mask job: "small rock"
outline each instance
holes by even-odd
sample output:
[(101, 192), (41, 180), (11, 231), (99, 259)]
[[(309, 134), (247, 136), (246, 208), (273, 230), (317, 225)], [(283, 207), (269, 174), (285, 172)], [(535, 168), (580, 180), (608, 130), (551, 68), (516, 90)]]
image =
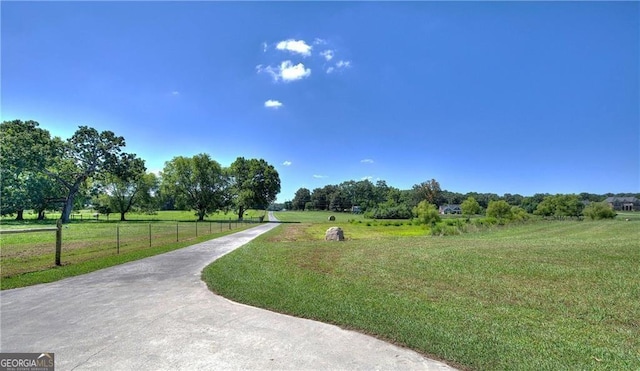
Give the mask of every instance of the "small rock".
[(328, 220), (331, 221), (335, 221), (335, 216), (332, 215), (328, 217)]
[(332, 227), (326, 230), (325, 239), (327, 241), (344, 241), (344, 233), (342, 229), (338, 227)]

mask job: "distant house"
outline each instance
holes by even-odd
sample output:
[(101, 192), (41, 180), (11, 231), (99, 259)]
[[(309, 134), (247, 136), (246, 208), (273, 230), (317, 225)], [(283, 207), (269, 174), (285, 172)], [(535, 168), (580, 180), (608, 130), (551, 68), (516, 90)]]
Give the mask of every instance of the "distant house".
[(447, 205), (443, 205), (439, 207), (439, 213), (443, 215), (446, 214), (462, 214), (462, 211), (460, 205), (456, 204), (451, 204)]
[(605, 202), (616, 211), (640, 211), (640, 199), (633, 197), (607, 197), (604, 202)]

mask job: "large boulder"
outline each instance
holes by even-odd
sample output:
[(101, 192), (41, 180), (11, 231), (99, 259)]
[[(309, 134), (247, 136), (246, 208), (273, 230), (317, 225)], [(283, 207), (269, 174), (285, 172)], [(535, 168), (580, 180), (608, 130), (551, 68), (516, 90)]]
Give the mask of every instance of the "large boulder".
[(327, 241), (344, 241), (344, 233), (342, 229), (338, 227), (332, 227), (326, 230), (325, 239)]

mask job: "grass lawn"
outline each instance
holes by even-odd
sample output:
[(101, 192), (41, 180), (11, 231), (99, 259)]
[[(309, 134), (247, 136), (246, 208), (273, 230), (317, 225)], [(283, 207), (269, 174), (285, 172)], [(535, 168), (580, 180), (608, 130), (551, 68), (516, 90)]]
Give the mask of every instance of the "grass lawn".
[[(88, 219), (75, 218), (68, 224), (63, 225), (62, 234), (63, 241), (61, 258), (62, 266), (55, 267), (55, 231), (31, 233), (7, 234), (0, 234), (0, 289), (6, 289), (53, 281), (63, 278), (166, 252), (251, 227), (253, 224), (236, 223), (220, 216), (225, 214), (211, 216), (213, 221), (196, 222), (192, 219), (184, 219), (193, 212), (158, 212), (157, 216), (166, 221), (147, 220), (130, 220), (125, 222)], [(55, 227), (55, 218), (42, 221), (28, 220), (20, 223), (15, 221), (2, 221), (2, 230)], [(250, 222), (252, 217), (246, 216), (245, 221)], [(130, 219), (134, 219), (135, 214), (129, 215)]]
[[(215, 262), (204, 270), (203, 277), (213, 291), (236, 301), (302, 317), (314, 319), (361, 331), (413, 349), (458, 367), (483, 370), (638, 369), (640, 362), (640, 226), (637, 220), (538, 222), (449, 237), (419, 236), (420, 227), (400, 226), (367, 226), (363, 223), (325, 223), (324, 215), (321, 224), (309, 219), (299, 224), (285, 224)], [(340, 243), (323, 241), (324, 231), (330, 224), (341, 225), (348, 240)], [(284, 220), (284, 213), (276, 213), (277, 217)]]

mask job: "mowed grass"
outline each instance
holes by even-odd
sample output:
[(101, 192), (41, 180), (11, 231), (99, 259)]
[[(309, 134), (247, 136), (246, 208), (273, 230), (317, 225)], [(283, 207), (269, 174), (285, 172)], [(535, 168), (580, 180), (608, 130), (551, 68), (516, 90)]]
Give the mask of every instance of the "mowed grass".
[[(239, 223), (218, 218), (217, 221), (196, 222), (192, 221), (181, 221), (189, 212), (163, 212), (160, 216), (172, 221), (129, 221), (123, 222), (111, 221), (81, 220), (75, 219), (62, 227), (62, 238), (61, 267), (55, 266), (55, 231), (12, 234), (0, 234), (0, 288), (6, 289), (53, 281), (59, 279), (166, 252), (253, 226), (249, 217), (244, 219), (249, 223)], [(44, 221), (28, 221), (21, 223), (2, 224), (2, 230), (17, 229), (48, 228), (55, 227), (55, 220), (48, 219)]]
[(461, 368), (485, 370), (638, 370), (640, 366), (640, 224), (635, 221), (570, 221), (540, 222), (451, 237), (407, 236), (384, 236), (383, 228), (394, 234), (398, 226), (377, 227), (355, 224), (342, 225), (348, 240), (340, 243), (323, 241), (326, 223), (285, 224), (217, 261), (205, 269), (203, 277), (213, 291), (237, 301), (297, 316), (314, 319), (361, 331), (413, 349)]

